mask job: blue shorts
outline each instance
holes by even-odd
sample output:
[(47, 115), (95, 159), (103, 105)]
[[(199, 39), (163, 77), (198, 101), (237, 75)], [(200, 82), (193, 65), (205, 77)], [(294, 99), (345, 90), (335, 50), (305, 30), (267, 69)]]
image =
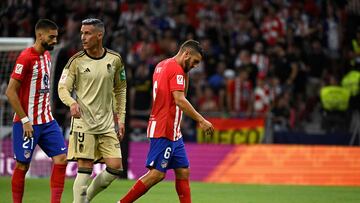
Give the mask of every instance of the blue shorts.
[(160, 171), (165, 173), (168, 169), (185, 168), (189, 168), (189, 163), (185, 149), (184, 143), (182, 138), (176, 141), (172, 141), (165, 138), (150, 138), (150, 147), (149, 152), (147, 156), (146, 165), (147, 168), (154, 168)]
[(38, 144), (43, 151), (48, 155), (46, 156), (52, 157), (61, 154), (67, 154), (67, 149), (64, 138), (61, 132), (57, 122), (54, 120), (48, 123), (37, 125), (33, 125), (34, 132), (32, 138), (24, 138), (23, 133), (23, 126), (21, 122), (15, 122), (13, 125), (13, 141), (14, 157), (17, 161), (26, 163), (30, 163), (34, 150), (37, 144)]

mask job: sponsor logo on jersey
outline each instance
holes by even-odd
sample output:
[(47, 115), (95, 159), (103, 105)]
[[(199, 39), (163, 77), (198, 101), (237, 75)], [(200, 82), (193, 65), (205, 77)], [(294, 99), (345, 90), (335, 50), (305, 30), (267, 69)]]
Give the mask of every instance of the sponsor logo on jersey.
[(183, 85), (184, 83), (184, 79), (183, 75), (177, 75), (177, 84), (179, 85)]
[(38, 92), (41, 94), (49, 93), (50, 91), (50, 89), (48, 88), (44, 88), (46, 89), (40, 89)]
[(90, 72), (90, 69), (89, 68), (85, 68), (87, 69), (83, 72)]
[(16, 64), (15, 71), (16, 74), (21, 74), (23, 69), (23, 65), (21, 64)]

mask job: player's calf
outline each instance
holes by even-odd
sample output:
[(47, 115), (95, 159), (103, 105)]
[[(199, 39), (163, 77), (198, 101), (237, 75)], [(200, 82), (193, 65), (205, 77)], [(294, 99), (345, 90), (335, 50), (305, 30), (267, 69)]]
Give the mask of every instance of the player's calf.
[(86, 194), (87, 192), (87, 200), (89, 201), (93, 199), (96, 195), (108, 187), (111, 183), (113, 181), (122, 174), (123, 170), (121, 169), (115, 169), (108, 167), (107, 168), (95, 177), (88, 188)]

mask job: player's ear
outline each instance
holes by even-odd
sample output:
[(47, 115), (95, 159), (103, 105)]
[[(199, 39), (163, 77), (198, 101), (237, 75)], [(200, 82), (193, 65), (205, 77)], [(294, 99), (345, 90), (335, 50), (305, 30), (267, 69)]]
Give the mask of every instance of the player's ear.
[(43, 39), (43, 35), (42, 30), (37, 30), (35, 33), (37, 40), (38, 38), (41, 42)]
[(97, 35), (100, 40), (103, 36), (103, 32), (98, 32), (98, 34)]
[(185, 50), (184, 53), (184, 57), (185, 59), (189, 59), (191, 56), (191, 54), (189, 50)]

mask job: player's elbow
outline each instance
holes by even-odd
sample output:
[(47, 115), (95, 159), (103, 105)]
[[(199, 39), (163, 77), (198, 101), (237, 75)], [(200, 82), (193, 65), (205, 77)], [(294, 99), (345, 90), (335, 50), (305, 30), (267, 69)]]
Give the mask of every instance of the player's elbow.
[(70, 95), (70, 94), (66, 87), (65, 87), (61, 85), (59, 85), (58, 88), (58, 96), (63, 103), (66, 104), (66, 95)]
[(9, 100), (10, 100), (14, 97), (13, 96), (14, 91), (8, 86), (5, 92), (5, 94), (8, 99)]
[(175, 97), (174, 100), (175, 104), (180, 107), (182, 107), (184, 102), (185, 101), (181, 98), (179, 98)]

